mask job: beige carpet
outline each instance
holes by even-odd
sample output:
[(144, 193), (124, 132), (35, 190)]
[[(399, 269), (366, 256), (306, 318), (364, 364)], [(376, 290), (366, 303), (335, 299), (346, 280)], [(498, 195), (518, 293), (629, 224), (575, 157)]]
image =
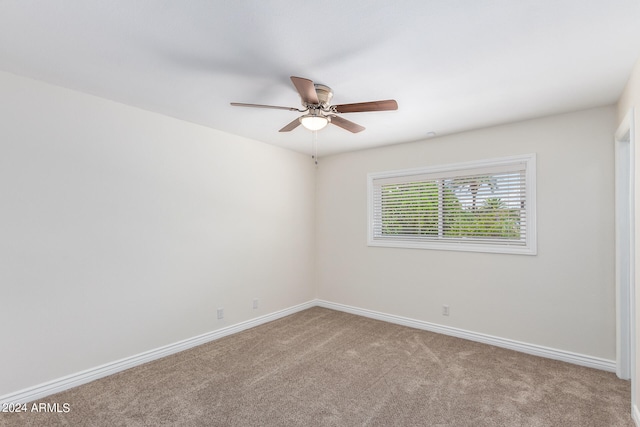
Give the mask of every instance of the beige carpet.
[(618, 380), (615, 374), (522, 354), (517, 352), (320, 308), (313, 308), (267, 324), (49, 397), (39, 402), (69, 404), (70, 412), (58, 414), (2, 414), (0, 422), (2, 426), (153, 426), (168, 425), (201, 426), (571, 426), (589, 427), (634, 426), (630, 416), (630, 382)]

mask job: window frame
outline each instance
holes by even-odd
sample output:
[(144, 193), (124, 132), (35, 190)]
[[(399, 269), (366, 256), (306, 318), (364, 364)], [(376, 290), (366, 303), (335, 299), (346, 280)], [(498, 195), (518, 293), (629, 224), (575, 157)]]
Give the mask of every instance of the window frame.
[[(536, 154), (520, 155), (466, 162), (438, 165), (416, 168), (367, 173), (367, 214), (368, 218), (367, 245), (373, 247), (409, 248), (439, 250), (496, 253), (532, 255), (537, 255), (536, 210)], [(467, 173), (482, 173), (482, 169), (489, 169), (497, 167), (519, 166), (523, 164), (525, 169), (525, 213), (527, 220), (525, 232), (525, 243), (516, 243), (512, 241), (478, 242), (471, 241), (463, 242), (451, 240), (443, 240), (411, 238), (376, 237), (374, 226), (374, 211), (375, 181), (390, 178), (401, 178), (422, 175), (437, 175), (432, 179), (438, 179), (437, 174), (442, 174), (444, 179), (459, 171), (460, 177)]]

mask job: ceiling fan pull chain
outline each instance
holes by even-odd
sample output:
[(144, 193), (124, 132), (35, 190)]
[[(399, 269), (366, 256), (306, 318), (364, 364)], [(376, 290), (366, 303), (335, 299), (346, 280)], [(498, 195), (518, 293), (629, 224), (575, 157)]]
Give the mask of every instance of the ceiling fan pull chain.
[(313, 136), (312, 137), (312, 158), (314, 159), (315, 165), (318, 165), (317, 145), (317, 135), (318, 131), (317, 130), (312, 132)]

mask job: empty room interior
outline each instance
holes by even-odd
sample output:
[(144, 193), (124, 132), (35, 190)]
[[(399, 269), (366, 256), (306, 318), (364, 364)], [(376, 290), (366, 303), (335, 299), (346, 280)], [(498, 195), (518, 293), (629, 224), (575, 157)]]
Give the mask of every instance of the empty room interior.
[[(0, 3), (0, 390), (0, 425), (317, 425), (640, 425), (640, 385), (637, 374), (639, 333), (635, 284), (640, 271), (639, 227), (640, 173), (636, 172), (640, 123), (640, 10), (639, 0), (481, 1), (203, 1), (164, 2), (6, 0)], [(146, 392), (164, 396), (145, 405)]]

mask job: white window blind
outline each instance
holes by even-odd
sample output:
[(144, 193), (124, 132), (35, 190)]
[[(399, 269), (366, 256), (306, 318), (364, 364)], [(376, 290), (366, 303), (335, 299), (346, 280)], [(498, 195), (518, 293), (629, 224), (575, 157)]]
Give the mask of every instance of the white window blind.
[(375, 246), (392, 246), (535, 254), (535, 155), (528, 155), (468, 163), (417, 169), (369, 174), (369, 244)]

